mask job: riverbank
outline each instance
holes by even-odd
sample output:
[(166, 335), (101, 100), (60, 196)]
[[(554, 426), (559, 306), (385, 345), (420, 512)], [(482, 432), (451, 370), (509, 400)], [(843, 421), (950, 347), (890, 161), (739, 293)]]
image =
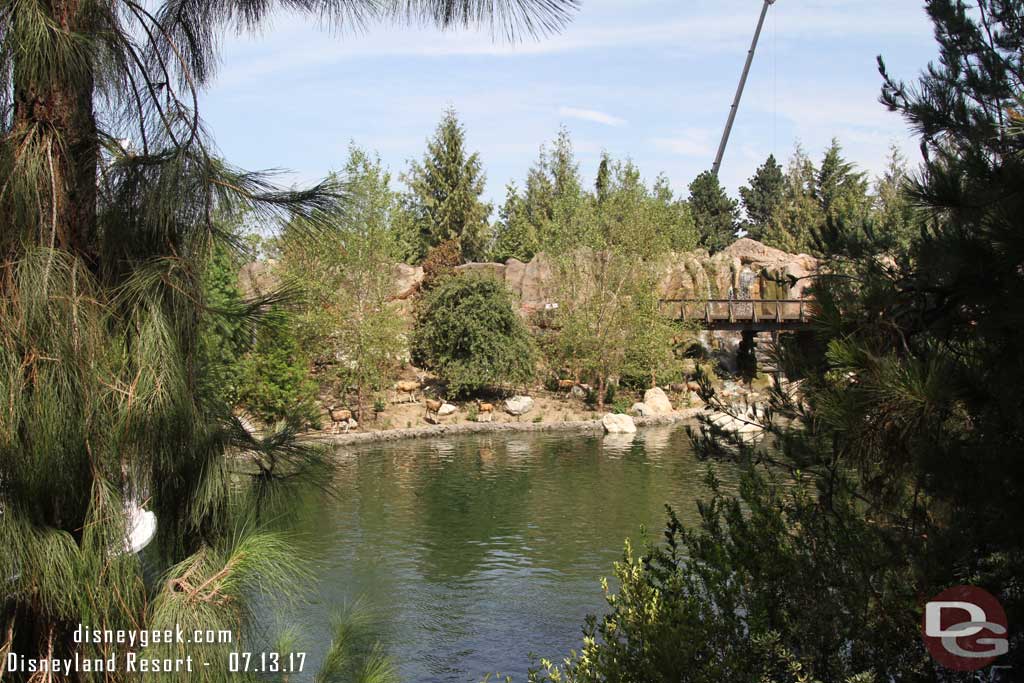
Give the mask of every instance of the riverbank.
[[(401, 428), (327, 435), (320, 437), (323, 442), (338, 446), (412, 439), (422, 439), (443, 436), (506, 432), (560, 432), (565, 431), (588, 432), (603, 432), (603, 427), (600, 419), (540, 422), (526, 421), (492, 422), (464, 422), (409, 428)], [(637, 427), (665, 425), (691, 421), (703, 408), (686, 408), (667, 415), (633, 418)]]

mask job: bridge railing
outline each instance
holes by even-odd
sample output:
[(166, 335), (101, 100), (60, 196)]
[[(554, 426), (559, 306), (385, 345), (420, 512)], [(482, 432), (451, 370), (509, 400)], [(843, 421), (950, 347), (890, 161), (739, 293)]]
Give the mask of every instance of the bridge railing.
[(663, 313), (684, 321), (697, 320), (707, 324), (747, 322), (758, 323), (806, 323), (810, 319), (812, 302), (802, 299), (664, 299), (660, 301)]

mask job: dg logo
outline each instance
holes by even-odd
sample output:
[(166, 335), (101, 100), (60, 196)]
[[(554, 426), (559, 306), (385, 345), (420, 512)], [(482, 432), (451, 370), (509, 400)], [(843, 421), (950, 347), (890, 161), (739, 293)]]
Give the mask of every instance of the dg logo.
[(947, 589), (926, 603), (922, 621), (924, 642), (930, 654), (942, 666), (955, 671), (973, 671), (990, 665), (1000, 656), (1008, 652), (1008, 625), (1005, 611), (996, 598), (986, 591), (977, 587), (962, 585)]

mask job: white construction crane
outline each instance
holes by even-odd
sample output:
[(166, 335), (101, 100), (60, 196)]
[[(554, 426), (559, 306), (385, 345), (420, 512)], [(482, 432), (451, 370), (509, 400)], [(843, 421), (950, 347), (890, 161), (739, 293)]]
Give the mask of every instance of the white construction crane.
[(768, 9), (777, 0), (764, 0), (764, 2), (745, 64), (729, 114), (712, 169), (712, 173), (717, 177), (728, 141), (752, 62)]

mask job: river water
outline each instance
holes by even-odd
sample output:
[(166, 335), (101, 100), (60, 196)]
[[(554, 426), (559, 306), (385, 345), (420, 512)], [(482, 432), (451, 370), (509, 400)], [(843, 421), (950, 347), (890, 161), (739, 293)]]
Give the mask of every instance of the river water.
[[(696, 499), (706, 493), (704, 478), (708, 465), (695, 459), (683, 427), (644, 428), (634, 438), (573, 433), (506, 433), (367, 445), (339, 450), (335, 497), (311, 491), (296, 501), (303, 553), (312, 559), (316, 579), (299, 606), (277, 616), (298, 626), (309, 657), (306, 672), (316, 668), (331, 639), (331, 620), (342, 607), (356, 603), (373, 618), (374, 628), (402, 681), (478, 681), (489, 672), (500, 672), (524, 681), (531, 654), (557, 659), (580, 645), (584, 616), (605, 609), (600, 579), (613, 575), (613, 562), (621, 558), (626, 537), (640, 544), (642, 527), (657, 541), (665, 519), (665, 503), (671, 504), (686, 522), (696, 520)], [(734, 484), (734, 473), (718, 465), (715, 472), (727, 488)]]

